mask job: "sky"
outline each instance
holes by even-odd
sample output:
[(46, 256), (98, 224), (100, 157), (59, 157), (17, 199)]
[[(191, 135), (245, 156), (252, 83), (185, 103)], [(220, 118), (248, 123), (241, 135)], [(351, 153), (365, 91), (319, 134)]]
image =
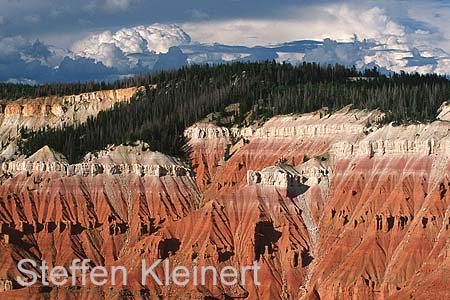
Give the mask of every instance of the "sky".
[[(153, 68), (159, 57), (154, 55), (167, 54), (170, 47), (196, 43), (207, 45), (218, 43), (228, 45), (253, 47), (258, 45), (267, 47), (291, 41), (332, 39), (338, 42), (349, 42), (367, 39), (396, 49), (397, 53), (387, 57), (376, 56), (376, 62), (387, 67), (394, 65), (395, 55), (406, 50), (415, 57), (416, 48), (420, 56), (439, 57), (439, 62), (435, 67), (418, 69), (425, 71), (448, 70), (450, 63), (445, 58), (450, 51), (450, 0), (355, 1), (243, 0), (83, 0), (79, 1), (47, 0), (0, 0), (0, 75), (0, 81), (21, 80), (39, 81), (39, 73), (43, 81), (88, 79), (105, 76), (114, 68), (117, 74), (123, 76), (135, 72)], [(405, 68), (412, 60), (396, 64)], [(200, 58), (189, 56), (186, 61), (196, 61)], [(225, 60), (230, 54), (222, 54), (220, 60)], [(177, 60), (181, 57), (177, 51)]]

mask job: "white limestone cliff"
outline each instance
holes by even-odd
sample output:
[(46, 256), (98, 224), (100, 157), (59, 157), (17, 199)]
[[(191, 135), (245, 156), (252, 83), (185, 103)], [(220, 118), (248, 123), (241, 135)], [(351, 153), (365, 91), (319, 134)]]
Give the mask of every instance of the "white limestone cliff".
[(249, 170), (247, 173), (247, 185), (267, 185), (290, 189), (291, 188), (308, 187), (319, 183), (323, 180), (328, 178), (331, 174), (331, 169), (327, 167), (317, 158), (313, 158), (299, 166), (295, 167), (284, 163), (277, 164), (263, 169), (259, 171)]
[(243, 138), (250, 141), (257, 138), (269, 139), (276, 138), (291, 138), (299, 141), (305, 138), (310, 138), (326, 139), (330, 146), (329, 152), (333, 159), (343, 159), (355, 156), (364, 156), (371, 157), (378, 156), (423, 155), (427, 156), (436, 154), (443, 155), (450, 154), (450, 123), (445, 119), (450, 109), (445, 102), (440, 109), (439, 120), (428, 124), (415, 124), (395, 126), (391, 124), (382, 125), (377, 122), (383, 118), (383, 114), (378, 111), (353, 110), (348, 107), (330, 115), (323, 115), (316, 113), (297, 115), (275, 116), (261, 126), (239, 128), (237, 127), (229, 128), (217, 126), (209, 123), (197, 123), (185, 130), (185, 136), (194, 141), (205, 139), (234, 139)]
[(62, 125), (69, 125), (85, 122), (89, 117), (96, 116), (100, 111), (108, 109), (112, 107), (119, 102), (129, 101), (139, 88), (133, 87), (124, 89), (99, 91), (77, 95), (58, 97), (48, 97), (33, 99), (21, 99), (10, 102), (1, 101), (0, 108), (0, 151), (8, 144), (14, 141), (22, 128), (26, 128), (35, 130), (46, 127), (58, 127)]
[(438, 114), (437, 119), (439, 120), (446, 121), (450, 121), (450, 103), (449, 103), (446, 101), (442, 103), (442, 104), (438, 110)]
[(302, 184), (302, 178), (294, 168), (288, 165), (279, 164), (281, 165), (270, 166), (260, 171), (256, 171), (250, 170), (247, 173), (247, 185), (268, 185), (280, 187), (285, 188), (296, 186)]
[(355, 141), (338, 141), (331, 146), (330, 153), (337, 159), (342, 159), (354, 156), (369, 156), (367, 157), (382, 156), (415, 155), (429, 156), (437, 154), (442, 155), (446, 155), (450, 154), (450, 125), (445, 122), (437, 121), (430, 124), (420, 124), (396, 126), (390, 125), (386, 125)]
[(65, 157), (46, 146), (39, 150), (34, 154), (28, 158), (20, 158), (12, 161), (8, 161), (1, 163), (0, 173), (13, 175), (23, 172), (28, 174), (44, 172), (51, 173), (58, 173), (64, 176), (95, 176), (99, 174), (112, 175), (127, 175), (150, 176), (170, 176), (174, 177), (183, 176), (192, 176), (192, 171), (175, 159), (158, 152), (147, 151), (145, 144), (140, 144), (136, 146), (122, 146), (112, 147), (107, 150), (101, 151), (95, 154), (88, 154), (81, 163), (73, 164), (69, 164)]
[(365, 129), (373, 123), (381, 120), (385, 115), (378, 111), (367, 112), (369, 111), (352, 110), (349, 106), (335, 113), (324, 115), (318, 112), (299, 115), (290, 115), (276, 116), (272, 118), (260, 127), (253, 126), (240, 128), (236, 127), (229, 128), (217, 126), (210, 123), (197, 123), (185, 130), (184, 134), (187, 138), (196, 139), (229, 138), (262, 138), (291, 137), (296, 138), (309, 137), (330, 137), (334, 138), (340, 135), (346, 135), (346, 136), (363, 134)]

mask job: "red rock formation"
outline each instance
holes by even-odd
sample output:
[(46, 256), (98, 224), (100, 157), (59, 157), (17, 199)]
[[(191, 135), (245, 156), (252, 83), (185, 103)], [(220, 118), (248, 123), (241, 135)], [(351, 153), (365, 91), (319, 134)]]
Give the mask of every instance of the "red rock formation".
[[(125, 299), (132, 294), (137, 299), (444, 299), (450, 298), (450, 158), (446, 153), (445, 124), (438, 122), (431, 125), (393, 129), (370, 127), (370, 120), (378, 115), (346, 110), (331, 117), (306, 116), (274, 118), (259, 129), (230, 130), (210, 125), (199, 124), (185, 133), (191, 138), (193, 168), (197, 177), (187, 174), (94, 174), (69, 176), (52, 171), (13, 174), (12, 178), (2, 177), (0, 191), (1, 281), (12, 280), (18, 273), (16, 266), (18, 259), (31, 257), (55, 265), (67, 265), (75, 258), (88, 258), (98, 265), (127, 267), (129, 284), (125, 287), (41, 287), (21, 288), (13, 281), (14, 290), (1, 292), (1, 299), (29, 298), (72, 299)], [(256, 259), (261, 267), (258, 287), (253, 277), (246, 285), (213, 285), (213, 277), (209, 276), (205, 285), (181, 287), (174, 284), (162, 287), (151, 281), (145, 287), (140, 284), (141, 259), (153, 261), (159, 258), (168, 260), (171, 265), (207, 265), (240, 267), (251, 264)], [(247, 172), (260, 170), (277, 164), (284, 167), (265, 169), (295, 172), (298, 186), (271, 185), (270, 180), (247, 184)], [(107, 154), (96, 163), (136, 163), (135, 154), (126, 152), (119, 154)], [(166, 157), (159, 156), (152, 164), (177, 164)], [(158, 267), (157, 272), (162, 275), (163, 269)]]

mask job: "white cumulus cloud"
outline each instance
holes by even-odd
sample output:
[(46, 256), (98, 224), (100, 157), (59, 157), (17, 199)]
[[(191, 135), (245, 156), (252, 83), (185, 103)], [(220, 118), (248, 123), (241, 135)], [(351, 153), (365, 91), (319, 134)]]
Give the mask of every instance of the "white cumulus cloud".
[(216, 42), (231, 45), (244, 45), (248, 46), (265, 45), (289, 41), (306, 39), (321, 40), (328, 38), (340, 41), (350, 41), (355, 34), (360, 38), (375, 39), (382, 42), (394, 45), (402, 42), (405, 36), (405, 28), (388, 16), (384, 9), (377, 6), (367, 7), (347, 4), (328, 4), (291, 9), (290, 13), (285, 18), (269, 19), (242, 19), (216, 20), (196, 22), (187, 22), (181, 26), (197, 41), (208, 43)]
[(139, 26), (121, 29), (115, 32), (106, 31), (89, 36), (75, 43), (71, 48), (74, 54), (79, 56), (92, 58), (103, 63), (107, 66), (114, 67), (118, 67), (128, 63), (128, 56), (135, 54), (151, 54), (167, 53), (170, 47), (188, 44), (191, 42), (190, 36), (183, 31), (178, 25), (153, 24), (149, 26)]

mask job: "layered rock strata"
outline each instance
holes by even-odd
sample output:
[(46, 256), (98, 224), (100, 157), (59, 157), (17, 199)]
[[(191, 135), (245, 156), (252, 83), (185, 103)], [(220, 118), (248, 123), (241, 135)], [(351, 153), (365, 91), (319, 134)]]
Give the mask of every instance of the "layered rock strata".
[(33, 99), (21, 99), (14, 101), (0, 101), (0, 152), (16, 139), (14, 138), (19, 134), (20, 130), (26, 128), (35, 130), (47, 127), (58, 127), (64, 125), (71, 125), (77, 123), (83, 123), (90, 117), (96, 116), (101, 111), (113, 107), (115, 103), (129, 101), (140, 88), (131, 87), (133, 88), (100, 91), (75, 95), (60, 97), (49, 97)]
[[(83, 172), (71, 175), (37, 168), (3, 177), (0, 189), (0, 257), (2, 262), (0, 277), (11, 290), (1, 292), (1, 299), (27, 298), (32, 299), (123, 299), (129, 297), (140, 299), (421, 299), (448, 299), (450, 282), (450, 153), (445, 147), (450, 131), (450, 124), (442, 120), (425, 125), (394, 126), (376, 124), (382, 113), (353, 110), (349, 107), (331, 115), (320, 113), (274, 117), (260, 127), (226, 128), (199, 122), (185, 131), (190, 140), (192, 169), (176, 176), (141, 176), (133, 170), (122, 176), (105, 172), (92, 176), (83, 176)], [(51, 287), (19, 288), (14, 281), (17, 261), (28, 256), (56, 265), (68, 265), (73, 258), (90, 258), (95, 265), (127, 266), (129, 285), (109, 288), (83, 287)], [(155, 260), (159, 258), (191, 268), (193, 264), (242, 267), (256, 260), (260, 266), (259, 287), (250, 276), (246, 285), (214, 285), (212, 276), (200, 287), (189, 284), (183, 288), (176, 285), (160, 286), (151, 281), (145, 286), (140, 284), (140, 263), (142, 259)], [(103, 165), (149, 165), (186, 167), (176, 160), (158, 153), (121, 146), (86, 156), (84, 162)], [(45, 148), (36, 161), (64, 162), (62, 157)], [(156, 272), (163, 276), (164, 270), (158, 267)]]
[[(108, 150), (93, 154), (88, 154), (81, 163), (73, 164), (69, 164), (63, 156), (54, 152), (53, 150), (46, 146), (38, 151), (29, 158), (19, 158), (13, 161), (2, 162), (0, 171), (9, 176), (13, 176), (22, 172), (29, 174), (34, 173), (57, 173), (64, 176), (94, 176), (103, 174), (108, 175), (120, 175), (124, 176), (128, 175), (151, 176), (191, 176), (192, 172), (187, 168), (182, 166), (180, 162), (159, 153), (144, 151), (145, 145), (133, 146), (123, 146), (113, 147)], [(131, 160), (124, 159), (127, 155)]]

